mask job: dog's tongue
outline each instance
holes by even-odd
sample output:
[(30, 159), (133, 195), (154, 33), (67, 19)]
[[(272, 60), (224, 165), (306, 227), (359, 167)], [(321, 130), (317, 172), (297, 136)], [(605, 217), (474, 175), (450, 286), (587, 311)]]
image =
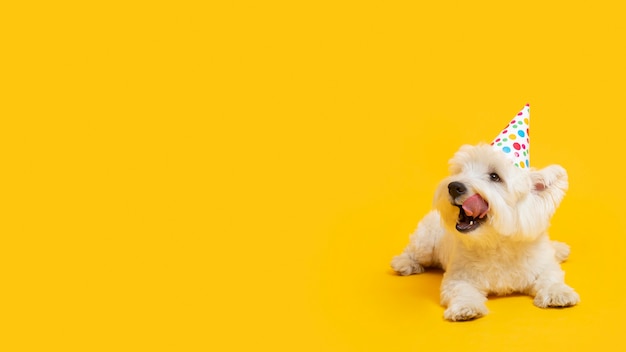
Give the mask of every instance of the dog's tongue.
[(483, 218), (486, 214), (489, 208), (488, 204), (484, 200), (479, 194), (475, 194), (467, 199), (463, 202), (462, 207), (468, 217), (469, 216), (476, 218)]

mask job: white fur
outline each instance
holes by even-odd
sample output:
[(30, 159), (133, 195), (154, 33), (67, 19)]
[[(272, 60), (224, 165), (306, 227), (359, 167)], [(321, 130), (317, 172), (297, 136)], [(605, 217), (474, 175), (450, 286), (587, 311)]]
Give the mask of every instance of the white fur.
[[(447, 307), (444, 313), (445, 318), (452, 321), (462, 321), (476, 318), (487, 314), (485, 303), (489, 294), (502, 295), (518, 292), (534, 296), (534, 304), (540, 308), (573, 306), (579, 302), (578, 294), (564, 283), (564, 274), (559, 265), (569, 256), (569, 246), (549, 239), (547, 231), (552, 216), (562, 200), (568, 187), (567, 173), (561, 166), (552, 165), (540, 170), (516, 168), (502, 152), (482, 144), (475, 146), (463, 145), (450, 162), (450, 176), (441, 181), (435, 193), (433, 210), (422, 219), (403, 253), (393, 258), (391, 264), (394, 270), (402, 275), (423, 273), (425, 267), (437, 267), (445, 270), (441, 288), (441, 304)], [(460, 211), (458, 205), (477, 192), (489, 205), (487, 216), (478, 228), (470, 232), (462, 233), (455, 228)], [(455, 199), (449, 194), (448, 185), (452, 182), (462, 182), (467, 188), (467, 192)], [(500, 175), (500, 182), (493, 181), (490, 177), (491, 172)]]

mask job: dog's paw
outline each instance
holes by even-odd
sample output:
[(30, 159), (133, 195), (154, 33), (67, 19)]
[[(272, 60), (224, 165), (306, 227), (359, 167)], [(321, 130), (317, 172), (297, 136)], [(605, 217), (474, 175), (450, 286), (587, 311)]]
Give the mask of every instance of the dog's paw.
[(538, 292), (534, 299), (534, 304), (538, 307), (542, 308), (557, 307), (568, 307), (576, 305), (580, 300), (579, 295), (570, 287), (564, 284), (560, 283), (551, 286)]
[(446, 309), (444, 313), (444, 319), (451, 321), (466, 321), (478, 318), (483, 316), (487, 314), (488, 310), (484, 304), (453, 304)]
[(391, 262), (391, 267), (400, 275), (405, 275), (418, 274), (424, 272), (424, 267), (411, 258), (408, 254), (404, 253), (394, 257)]

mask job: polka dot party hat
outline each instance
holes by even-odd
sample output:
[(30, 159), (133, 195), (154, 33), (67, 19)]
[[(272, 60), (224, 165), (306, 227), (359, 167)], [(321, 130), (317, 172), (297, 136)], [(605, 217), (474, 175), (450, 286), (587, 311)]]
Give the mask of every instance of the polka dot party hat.
[(514, 162), (515, 166), (523, 169), (527, 169), (530, 167), (529, 158), (529, 129), (530, 107), (527, 103), (523, 108), (499, 135), (494, 140), (491, 144), (493, 147), (503, 152)]

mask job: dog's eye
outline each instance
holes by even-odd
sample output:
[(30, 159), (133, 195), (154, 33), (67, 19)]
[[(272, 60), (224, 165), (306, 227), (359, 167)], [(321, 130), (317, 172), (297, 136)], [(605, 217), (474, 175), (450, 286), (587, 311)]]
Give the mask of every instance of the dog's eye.
[(499, 182), (501, 181), (500, 176), (496, 173), (490, 173), (490, 180), (494, 182)]

